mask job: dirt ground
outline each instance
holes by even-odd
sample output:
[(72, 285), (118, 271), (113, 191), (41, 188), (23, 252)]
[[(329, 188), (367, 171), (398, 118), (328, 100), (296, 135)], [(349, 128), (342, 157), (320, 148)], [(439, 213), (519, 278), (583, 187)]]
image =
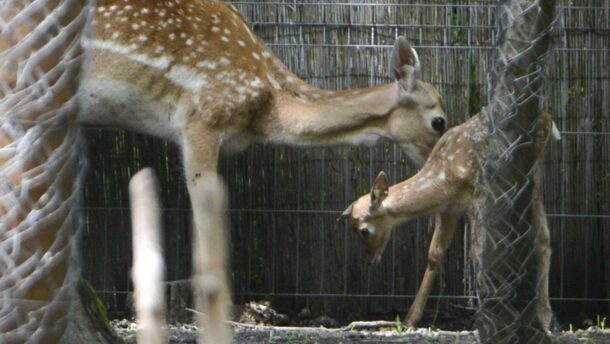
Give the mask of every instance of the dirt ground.
[[(248, 326), (232, 325), (234, 343), (268, 343), (275, 344), (284, 343), (288, 344), (307, 343), (333, 344), (344, 343), (423, 343), (429, 344), (436, 343), (466, 344), (477, 343), (477, 336), (475, 332), (469, 331), (452, 332), (448, 331), (436, 331), (428, 329), (419, 329), (398, 331), (394, 328), (380, 328), (372, 330), (356, 329), (299, 328), (289, 327), (263, 326)], [(558, 333), (553, 335), (553, 342), (560, 344), (579, 344), (586, 343), (597, 344), (610, 343), (610, 330), (592, 329)], [(169, 343), (196, 343), (197, 329), (194, 325), (179, 325), (169, 327)], [(136, 343), (137, 326), (133, 323), (128, 324), (115, 322), (114, 326), (121, 338), (127, 343)]]
[[(298, 314), (298, 326), (294, 326), (296, 320), (276, 311), (266, 302), (250, 302), (239, 307), (235, 311), (236, 316), (231, 324), (234, 343), (285, 343), (289, 344), (306, 343), (335, 344), (342, 343), (437, 343), (465, 344), (477, 343), (477, 333), (473, 331), (452, 331), (424, 328), (414, 329), (406, 328), (396, 321), (370, 321), (354, 322), (343, 326), (333, 319), (326, 317), (307, 318), (307, 314)], [(553, 333), (553, 343), (565, 344), (580, 343), (602, 344), (606, 343), (610, 344), (610, 330), (602, 330), (594, 325), (585, 330), (566, 331)], [(197, 343), (198, 328), (192, 324), (170, 325), (168, 331), (169, 343)], [(137, 325), (133, 322), (126, 320), (114, 320), (112, 324), (118, 335), (127, 343), (136, 343)]]

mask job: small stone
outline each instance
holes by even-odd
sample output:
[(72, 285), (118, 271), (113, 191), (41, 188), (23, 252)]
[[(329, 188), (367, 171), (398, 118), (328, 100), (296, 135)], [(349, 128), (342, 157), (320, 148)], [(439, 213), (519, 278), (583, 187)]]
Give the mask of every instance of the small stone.
[(311, 316), (311, 312), (309, 308), (308, 307), (304, 307), (298, 314), (298, 318), (303, 319), (309, 319)]
[(130, 322), (126, 319), (121, 319), (123, 320), (119, 320), (116, 324), (117, 327), (122, 328), (126, 328), (130, 327)]

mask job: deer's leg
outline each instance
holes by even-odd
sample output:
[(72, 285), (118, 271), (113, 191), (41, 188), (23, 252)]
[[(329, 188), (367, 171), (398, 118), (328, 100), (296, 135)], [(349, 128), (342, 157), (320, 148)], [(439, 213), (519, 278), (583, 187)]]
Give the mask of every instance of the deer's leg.
[(538, 299), (536, 312), (539, 321), (543, 329), (549, 330), (552, 317), (552, 310), (550, 304), (548, 292), (548, 283), (551, 251), (550, 244), (550, 233), (542, 198), (537, 196), (534, 200), (534, 224), (538, 231), (536, 252), (538, 260), (538, 274), (537, 295)]
[(426, 270), (422, 281), (414, 301), (409, 310), (405, 320), (406, 326), (415, 326), (421, 317), (427, 300), (429, 296), (432, 286), (444, 257), (445, 252), (452, 239), (459, 216), (459, 213), (455, 213), (448, 211), (436, 215), (434, 231), (428, 254), (428, 258)]
[(227, 318), (230, 301), (230, 296), (226, 274), (226, 228), (224, 218), (226, 214), (224, 189), (216, 173), (220, 142), (220, 136), (213, 132), (192, 128), (192, 132), (186, 134), (183, 146), (185, 173), (194, 216), (193, 246), (194, 286), (198, 307), (201, 312), (200, 321), (205, 330), (204, 334), (205, 342), (214, 343), (230, 343), (230, 334), (224, 322)]

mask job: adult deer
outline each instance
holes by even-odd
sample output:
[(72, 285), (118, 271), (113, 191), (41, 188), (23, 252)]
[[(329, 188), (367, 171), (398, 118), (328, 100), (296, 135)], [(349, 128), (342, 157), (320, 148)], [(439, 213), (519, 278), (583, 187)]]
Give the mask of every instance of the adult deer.
[[(424, 276), (414, 301), (405, 319), (407, 326), (413, 326), (420, 320), (425, 305), (446, 250), (452, 239), (457, 223), (461, 216), (467, 213), (473, 222), (472, 211), (473, 202), (477, 196), (475, 185), (480, 164), (472, 147), (478, 136), (485, 132), (478, 114), (466, 122), (447, 131), (437, 143), (421, 170), (414, 176), (393, 186), (389, 186), (385, 173), (381, 172), (375, 180), (371, 189), (370, 195), (364, 195), (354, 202), (343, 212), (342, 217), (348, 217), (354, 230), (360, 237), (367, 255), (372, 263), (379, 262), (394, 225), (426, 215), (436, 214), (434, 231), (428, 254), (428, 261)], [(534, 196), (534, 221), (538, 221), (538, 228), (542, 228), (537, 241), (536, 253), (539, 260), (538, 272), (541, 277), (537, 289), (540, 301), (537, 305), (538, 320), (545, 329), (549, 328), (552, 314), (548, 297), (548, 274), (551, 254), (549, 233), (540, 190), (540, 166), (536, 166), (535, 174), (536, 192)], [(559, 134), (549, 114), (544, 114), (538, 128), (536, 140), (537, 148), (543, 151), (551, 132), (554, 138), (559, 139)], [(473, 257), (476, 261), (479, 249), (478, 240), (473, 239)], [(471, 223), (473, 230), (473, 238), (477, 238), (476, 225)]]
[[(195, 196), (204, 176), (216, 171), (220, 147), (242, 148), (252, 141), (268, 141), (299, 145), (316, 145), (373, 143), (378, 137), (386, 137), (399, 144), (409, 157), (417, 163), (423, 162), (445, 129), (446, 117), (443, 103), (438, 93), (431, 85), (415, 78), (421, 65), (417, 53), (403, 37), (397, 40), (392, 54), (391, 69), (397, 81), (379, 87), (342, 91), (321, 90), (308, 84), (289, 71), (256, 36), (236, 9), (219, 1), (200, 1), (100, 0), (97, 5), (95, 35), (84, 43), (90, 53), (89, 67), (81, 83), (79, 123), (134, 130), (172, 141), (181, 146), (188, 189), (193, 206), (199, 204)], [(222, 275), (223, 264), (209, 253), (214, 251), (215, 241), (206, 238), (205, 261), (211, 265), (201, 268), (212, 278)]]
[(203, 172), (216, 170), (220, 144), (229, 148), (242, 148), (252, 141), (268, 141), (298, 145), (360, 144), (373, 142), (380, 137), (386, 137), (397, 143), (413, 161), (421, 165), (445, 129), (446, 117), (443, 103), (438, 93), (431, 85), (416, 79), (420, 64), (417, 53), (403, 37), (397, 40), (392, 54), (391, 69), (397, 81), (378, 87), (340, 91), (321, 90), (308, 84), (289, 71), (252, 31), (235, 7), (218, 1), (134, 1), (100, 0), (96, 12), (96, 36), (85, 43), (91, 52), (90, 64), (81, 89), (81, 123), (134, 130), (173, 141), (182, 147), (189, 190)]

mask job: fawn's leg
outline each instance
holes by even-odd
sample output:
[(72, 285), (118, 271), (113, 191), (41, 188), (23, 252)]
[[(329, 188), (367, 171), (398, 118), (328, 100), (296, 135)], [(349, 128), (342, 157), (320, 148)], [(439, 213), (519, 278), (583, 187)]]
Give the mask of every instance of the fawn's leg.
[(406, 326), (415, 326), (421, 317), (427, 300), (431, 290), (432, 286), (444, 257), (445, 252), (452, 239), (457, 222), (460, 216), (459, 213), (455, 213), (448, 211), (436, 215), (435, 223), (435, 227), (428, 254), (428, 258), (426, 270), (422, 281), (414, 301), (409, 310), (405, 320)]
[(548, 331), (553, 316), (548, 293), (548, 283), (550, 264), (551, 251), (550, 242), (550, 233), (547, 220), (540, 189), (540, 184), (538, 181), (537, 186), (538, 190), (534, 197), (534, 205), (533, 210), (534, 220), (534, 225), (538, 232), (536, 252), (538, 260), (538, 275), (537, 294), (538, 300), (536, 308), (537, 317), (543, 329)]

